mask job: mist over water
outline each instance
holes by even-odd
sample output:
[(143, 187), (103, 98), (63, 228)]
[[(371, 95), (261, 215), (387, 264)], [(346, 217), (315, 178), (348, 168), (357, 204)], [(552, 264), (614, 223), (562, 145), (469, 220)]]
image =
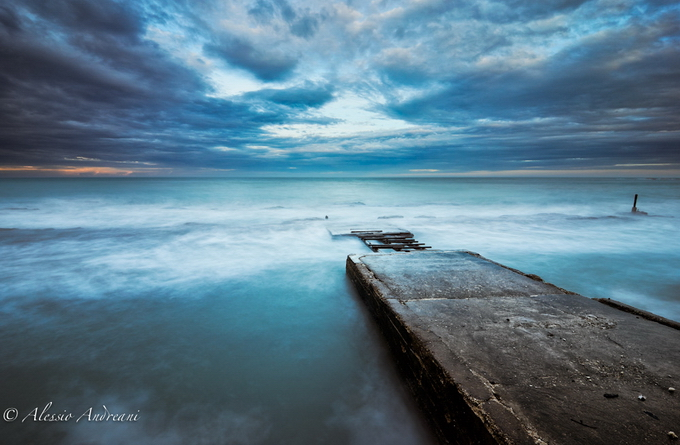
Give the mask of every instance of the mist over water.
[[(404, 228), (435, 249), (468, 249), (586, 296), (613, 298), (680, 321), (680, 180), (494, 179), (125, 179), (0, 180), (0, 411), (13, 406), (19, 411), (18, 421), (0, 423), (0, 434), (12, 443), (89, 444), (424, 444), (433, 443), (398, 379), (371, 320), (344, 274), (344, 262), (349, 253), (369, 253), (358, 239), (329, 236), (328, 227)], [(86, 411), (139, 414), (137, 422), (37, 422), (24, 416), (52, 401), (50, 413), (71, 412), (76, 418)], [(640, 195), (638, 205), (648, 216), (630, 214), (635, 193)]]

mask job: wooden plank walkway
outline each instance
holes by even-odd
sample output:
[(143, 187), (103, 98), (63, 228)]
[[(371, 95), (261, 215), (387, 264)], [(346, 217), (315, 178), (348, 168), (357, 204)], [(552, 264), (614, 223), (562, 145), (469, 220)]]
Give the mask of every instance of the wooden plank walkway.
[(402, 252), (410, 252), (416, 250), (426, 250), (432, 248), (415, 240), (413, 233), (406, 231), (383, 232), (382, 230), (351, 230), (349, 235), (355, 236), (359, 238), (374, 252), (378, 252), (387, 249)]

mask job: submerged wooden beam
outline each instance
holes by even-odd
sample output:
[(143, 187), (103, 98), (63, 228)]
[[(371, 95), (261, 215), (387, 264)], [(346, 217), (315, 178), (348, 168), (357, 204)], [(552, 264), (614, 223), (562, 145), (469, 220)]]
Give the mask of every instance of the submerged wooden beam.
[(427, 249), (432, 247), (430, 246), (420, 245), (408, 244), (367, 244), (372, 249)]
[[(430, 249), (432, 247), (416, 241), (413, 233), (398, 229), (386, 230), (368, 229), (364, 230), (356, 229), (344, 230), (329, 230), (333, 236), (355, 236), (362, 240), (366, 246), (375, 252), (380, 250), (391, 249), (397, 251), (405, 251)], [(376, 241), (382, 244), (372, 243), (369, 241)]]

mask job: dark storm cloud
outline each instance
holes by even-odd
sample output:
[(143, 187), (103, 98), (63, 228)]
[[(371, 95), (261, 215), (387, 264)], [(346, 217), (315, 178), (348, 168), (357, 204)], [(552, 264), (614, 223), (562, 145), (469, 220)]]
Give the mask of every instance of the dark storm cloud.
[(286, 54), (276, 52), (257, 47), (244, 39), (232, 37), (223, 37), (213, 44), (208, 44), (203, 48), (210, 54), (215, 55), (223, 59), (230, 64), (244, 69), (250, 72), (262, 81), (272, 81), (281, 80), (287, 77), (295, 67), (297, 62), (294, 58)]
[[(600, 32), (566, 47), (545, 60), (516, 67), (497, 69), (490, 67), (463, 70), (446, 75), (436, 73), (446, 86), (416, 99), (392, 102), (389, 109), (393, 116), (417, 122), (468, 126), (464, 133), (477, 136), (466, 143), (470, 146), (483, 145), (498, 156), (494, 146), (504, 147), (500, 159), (517, 160), (540, 160), (548, 167), (564, 166), (567, 159), (600, 159), (592, 165), (611, 163), (618, 158), (622, 163), (647, 159), (651, 163), (677, 163), (679, 159), (677, 131), (680, 127), (680, 103), (678, 99), (680, 72), (677, 41), (680, 30), (677, 10), (669, 10), (651, 18), (632, 17), (626, 27)], [(391, 82), (413, 84), (418, 75), (417, 68), (428, 70), (427, 77), (433, 79), (432, 68), (404, 64), (382, 65)]]
[(285, 89), (264, 89), (254, 92), (246, 94), (247, 99), (260, 99), (270, 101), (277, 104), (295, 108), (317, 108), (327, 103), (333, 99), (334, 88), (331, 84), (321, 85), (308, 83), (301, 86)]
[(317, 3), (305, 0), (241, 0), (192, 2), (187, 0), (67, 0), (55, 2), (15, 0), (0, 5), (0, 168), (26, 165), (56, 168), (61, 165), (187, 169), (235, 169), (242, 172), (283, 171), (294, 165), (307, 172), (340, 170), (402, 172), (412, 169), (463, 172), (473, 170), (607, 169), (630, 164), (680, 165), (680, 8), (676, 2), (661, 0), (546, 0), (479, 0), (460, 4), (443, 0)]
[[(298, 64), (297, 50), (288, 45), (270, 44), (252, 41), (245, 37), (222, 32), (218, 30), (209, 43), (204, 46), (205, 51), (222, 59), (231, 65), (247, 70), (261, 80), (266, 82), (279, 81), (289, 78)], [(292, 36), (308, 39), (314, 36), (320, 24), (326, 17), (325, 12), (313, 13), (308, 8), (297, 11), (285, 0), (258, 0), (246, 12), (258, 23), (265, 26), (272, 25), (275, 32), (279, 20), (286, 24), (289, 31)]]
[(5, 32), (12, 33), (18, 32), (21, 29), (19, 16), (11, 9), (5, 6), (0, 6), (0, 24), (4, 29)]
[[(6, 6), (0, 10), (4, 35), (0, 41), (0, 94), (3, 102), (0, 108), (0, 158), (4, 164), (25, 165), (61, 165), (67, 159), (80, 159), (83, 165), (93, 164), (81, 158), (100, 160), (99, 165), (105, 165), (109, 159), (116, 168), (124, 161), (154, 164), (223, 167), (226, 161), (211, 160), (206, 146), (221, 144), (230, 139), (223, 132), (237, 132), (240, 140), (256, 137), (260, 125), (278, 121), (274, 115), (250, 112), (248, 106), (204, 97), (209, 88), (195, 73), (172, 60), (153, 43), (143, 39), (143, 23), (139, 12), (118, 3), (98, 0), (91, 2), (28, 2), (16, 7)], [(30, 12), (35, 18), (19, 19), (21, 12)]]
[(143, 22), (130, 5), (105, 0), (100, 2), (94, 2), (87, 0), (72, 0), (64, 2), (48, 2), (37, 0), (29, 0), (22, 4), (29, 6), (36, 13), (43, 17), (48, 18), (53, 22), (80, 33), (87, 33), (94, 35), (109, 34), (124, 37), (137, 37), (142, 29)]

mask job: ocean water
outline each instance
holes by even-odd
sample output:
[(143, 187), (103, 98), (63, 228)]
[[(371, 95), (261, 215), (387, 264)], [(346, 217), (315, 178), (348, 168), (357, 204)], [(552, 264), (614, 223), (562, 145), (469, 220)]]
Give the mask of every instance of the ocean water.
[[(468, 249), (586, 296), (613, 298), (675, 320), (680, 320), (680, 180), (636, 179), (182, 179), (87, 178), (81, 179), (0, 179), (0, 412), (0, 437), (8, 444), (430, 444), (434, 441), (401, 383), (373, 323), (344, 273), (346, 255), (369, 251), (358, 239), (329, 236), (328, 227), (404, 228), (435, 249)], [(638, 207), (649, 215), (630, 214), (635, 193), (640, 195)]]

